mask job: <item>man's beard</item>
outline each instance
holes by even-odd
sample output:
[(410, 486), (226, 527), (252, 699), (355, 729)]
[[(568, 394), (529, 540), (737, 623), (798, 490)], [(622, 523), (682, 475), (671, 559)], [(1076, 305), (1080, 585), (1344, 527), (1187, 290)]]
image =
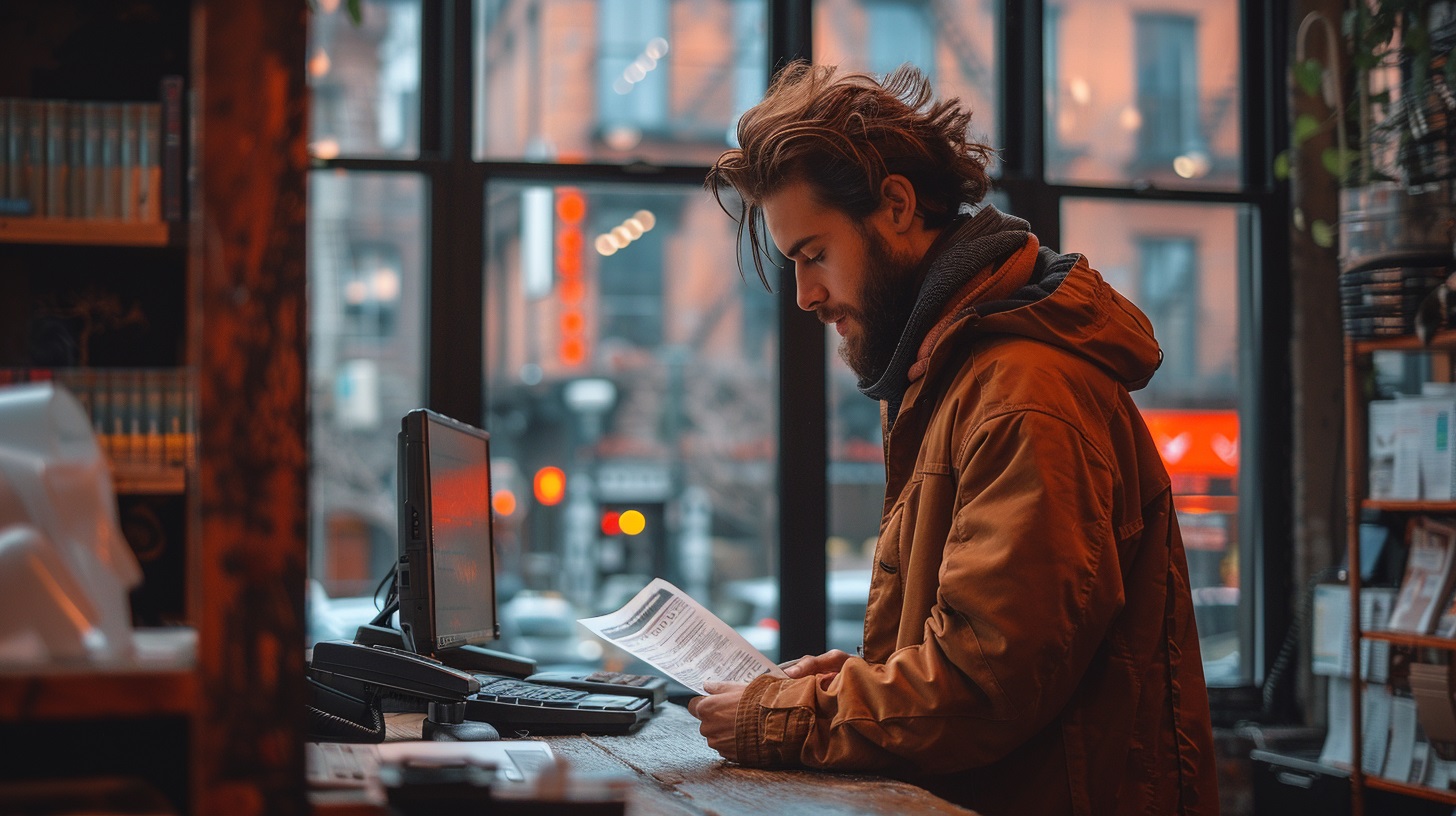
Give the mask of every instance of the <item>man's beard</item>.
[(843, 336), (838, 353), (864, 386), (878, 382), (888, 367), (918, 299), (918, 287), (913, 274), (919, 262), (915, 259), (893, 255), (886, 241), (876, 233), (864, 228), (861, 232), (866, 244), (866, 276), (858, 297), (861, 307), (845, 313), (860, 329), (860, 333)]

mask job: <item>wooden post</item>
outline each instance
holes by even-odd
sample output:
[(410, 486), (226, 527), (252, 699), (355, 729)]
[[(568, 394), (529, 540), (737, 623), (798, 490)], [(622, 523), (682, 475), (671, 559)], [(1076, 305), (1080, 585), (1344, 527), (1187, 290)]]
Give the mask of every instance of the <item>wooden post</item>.
[(190, 197), (190, 358), (196, 366), (199, 463), (192, 498), (189, 609), (199, 633), (199, 701), (192, 728), (192, 811), (201, 814), (299, 814), (307, 809), (303, 768), (304, 678), (304, 586), (307, 549), (308, 472), (307, 468), (305, 255), (307, 98), (304, 71), (308, 5), (300, 0), (199, 0), (194, 4), (190, 111), (196, 136), (190, 156), (197, 173)]

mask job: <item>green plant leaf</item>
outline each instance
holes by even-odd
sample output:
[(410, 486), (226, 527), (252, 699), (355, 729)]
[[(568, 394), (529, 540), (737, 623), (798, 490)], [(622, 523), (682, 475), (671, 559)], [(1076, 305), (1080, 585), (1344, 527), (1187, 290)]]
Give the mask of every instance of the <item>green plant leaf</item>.
[(352, 21), (356, 26), (361, 24), (363, 15), (362, 6), (362, 0), (347, 0), (346, 7), (348, 13)]
[(1328, 172), (1339, 180), (1343, 180), (1347, 178), (1353, 164), (1357, 158), (1357, 151), (1348, 148), (1343, 150), (1331, 147), (1321, 151), (1321, 163)]
[(1316, 96), (1320, 93), (1324, 68), (1318, 60), (1312, 59), (1307, 59), (1294, 66), (1294, 77), (1297, 84), (1307, 95)]
[(1290, 150), (1285, 150), (1277, 154), (1273, 163), (1273, 172), (1276, 179), (1280, 181), (1286, 181), (1290, 178), (1291, 170)]
[(1315, 117), (1309, 114), (1300, 114), (1295, 121), (1292, 134), (1292, 142), (1297, 147), (1319, 132), (1320, 128), (1320, 123)]
[(1311, 236), (1316, 245), (1325, 248), (1330, 248), (1334, 246), (1336, 237), (1336, 233), (1334, 227), (1327, 222), (1321, 219), (1317, 219), (1312, 223), (1310, 231)]

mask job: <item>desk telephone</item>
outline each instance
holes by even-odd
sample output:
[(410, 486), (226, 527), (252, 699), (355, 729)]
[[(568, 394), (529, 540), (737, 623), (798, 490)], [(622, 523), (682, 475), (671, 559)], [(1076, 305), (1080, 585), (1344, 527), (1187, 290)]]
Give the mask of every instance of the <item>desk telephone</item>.
[(497, 739), (497, 733), (564, 734), (625, 734), (652, 715), (652, 698), (548, 685), (498, 675), (478, 674), (445, 665), (440, 661), (393, 647), (325, 640), (315, 645), (309, 673), (316, 690), (309, 711), (312, 740), (378, 742), (383, 740), (381, 699), (386, 696), (425, 701), (429, 707), (423, 737), (438, 740)]
[(343, 641), (325, 641), (315, 644), (309, 670), (312, 698), (308, 706), (310, 740), (345, 742), (383, 742), (384, 733), (381, 699), (386, 696), (426, 701), (427, 713), (422, 735), (425, 739), (464, 741), (499, 739), (499, 734), (488, 723), (465, 720), (465, 700), (480, 688), (480, 680), (467, 672), (447, 666), (431, 658), (387, 646), (371, 646)]

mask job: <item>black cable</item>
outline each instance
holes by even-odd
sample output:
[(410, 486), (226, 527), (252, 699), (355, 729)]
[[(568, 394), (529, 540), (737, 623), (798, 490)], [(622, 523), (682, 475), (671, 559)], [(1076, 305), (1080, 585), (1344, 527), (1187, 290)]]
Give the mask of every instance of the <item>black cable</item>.
[(1306, 583), (1301, 598), (1294, 611), (1294, 617), (1262, 687), (1262, 716), (1267, 719), (1272, 716), (1275, 697), (1279, 683), (1288, 671), (1297, 654), (1300, 635), (1305, 629), (1312, 610), (1313, 596), (1317, 586), (1339, 577), (1343, 571), (1344, 567), (1332, 566), (1319, 571)]
[[(379, 626), (387, 625), (389, 618), (399, 608), (396, 577), (396, 568), (391, 568), (375, 588), (373, 595), (379, 613), (370, 621), (370, 625)], [(381, 591), (385, 589), (387, 584), (388, 589), (382, 606), (379, 605), (379, 596)]]

